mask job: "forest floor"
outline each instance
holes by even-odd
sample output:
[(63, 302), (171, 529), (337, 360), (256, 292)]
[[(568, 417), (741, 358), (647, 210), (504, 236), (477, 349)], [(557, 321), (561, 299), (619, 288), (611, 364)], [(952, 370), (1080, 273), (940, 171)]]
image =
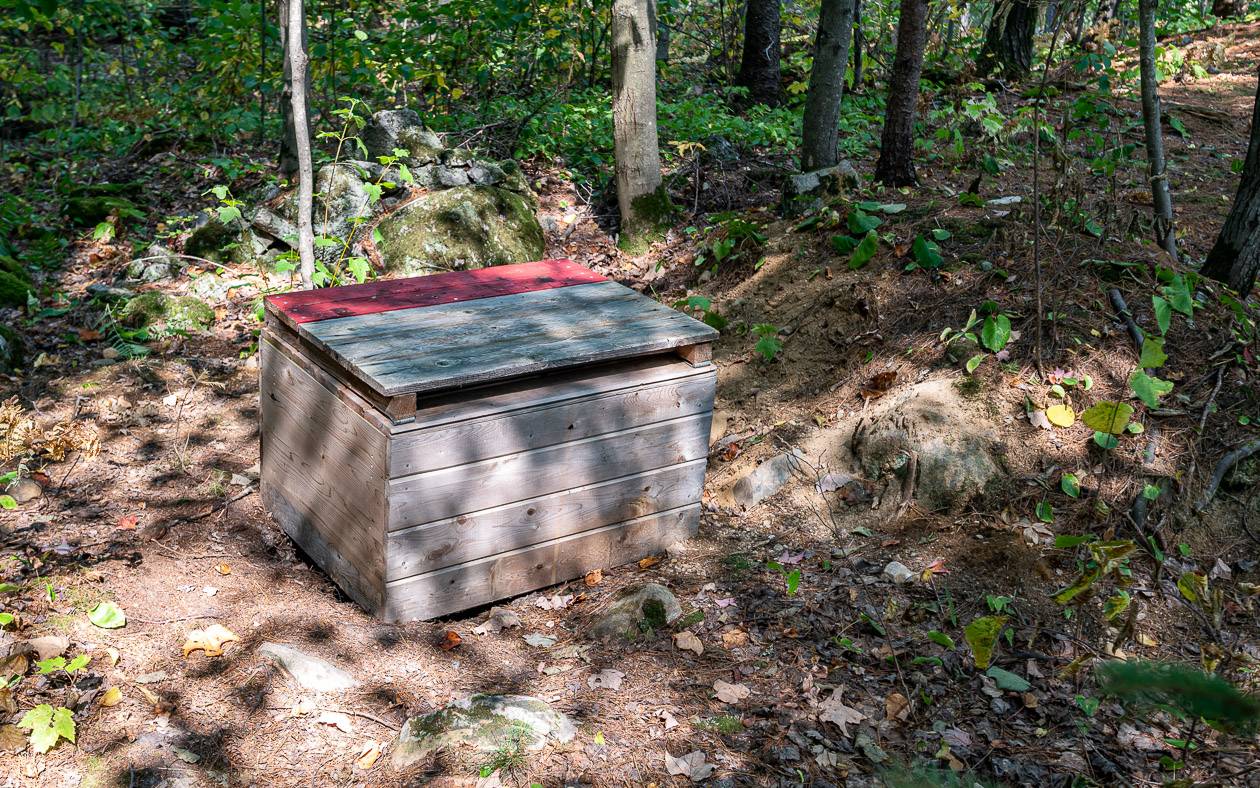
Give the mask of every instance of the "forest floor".
[[(733, 206), (763, 223), (766, 240), (702, 279), (694, 242), (679, 229), (642, 259), (622, 257), (566, 180), (535, 169), (545, 212), (556, 215), (548, 249), (669, 301), (701, 294), (733, 325), (774, 324), (783, 348), (771, 362), (752, 350), (756, 338), (729, 329), (718, 344), (719, 391), (704, 515), (697, 537), (654, 563), (613, 568), (544, 593), (574, 596), (563, 609), (543, 609), (539, 593), (506, 602), (524, 626), (478, 636), (485, 609), (439, 621), (382, 625), (353, 604), (277, 529), (255, 493), (258, 446), (257, 291), (247, 271), (217, 301), (213, 331), (154, 342), (150, 357), (120, 362), (108, 353), (85, 304), (22, 323), (35, 362), (21, 378), (0, 379), (0, 399), (13, 394), (40, 425), (66, 424), (99, 436), (99, 455), (76, 452), (38, 468), (44, 494), (2, 515), (6, 581), (56, 590), (5, 602), (21, 619), (6, 641), (59, 635), (92, 660), (75, 679), (82, 707), (75, 744), (0, 756), (4, 784), (54, 786), (475, 784), (484, 784), (605, 785), (683, 784), (666, 760), (697, 751), (724, 785), (870, 784), (896, 764), (925, 763), (997, 784), (1159, 784), (1176, 778), (1236, 784), (1260, 780), (1255, 741), (1193, 726), (1165, 712), (1135, 716), (1097, 691), (1090, 667), (1114, 656), (1214, 665), (1245, 686), (1260, 659), (1254, 592), (1260, 569), (1245, 518), (1260, 523), (1255, 499), (1223, 491), (1200, 517), (1188, 508), (1226, 451), (1257, 438), (1256, 348), (1240, 349), (1210, 284), (1192, 323), (1178, 317), (1168, 335), (1166, 377), (1177, 391), (1160, 409), (1138, 409), (1147, 431), (1103, 452), (1083, 425), (1042, 430), (1026, 414), (1056, 402), (1051, 386), (1090, 377), (1094, 387), (1064, 392), (1080, 412), (1099, 399), (1124, 399), (1138, 355), (1105, 293), (1119, 288), (1140, 326), (1153, 331), (1154, 267), (1165, 264), (1142, 228), (1150, 209), (1140, 170), (1127, 168), (1114, 180), (1091, 174), (1068, 142), (1042, 162), (1041, 186), (1055, 205), (1088, 204), (1104, 227), (1101, 242), (1061, 211), (1045, 216), (1044, 265), (1046, 374), (1037, 373), (1031, 170), (1026, 156), (981, 186), (984, 198), (1021, 197), (999, 205), (961, 206), (956, 198), (975, 176), (940, 163), (920, 166), (921, 188), (864, 193), (863, 199), (906, 205), (879, 228), (895, 238), (856, 272), (832, 248), (826, 218), (804, 230), (765, 207), (778, 193), (731, 187)], [(1225, 50), (1219, 73), (1166, 83), (1161, 91), (1188, 135), (1167, 134), (1182, 253), (1203, 259), (1237, 186), (1228, 163), (1244, 154), (1260, 27), (1233, 26), (1193, 36)], [(985, 433), (1004, 479), (952, 512), (893, 505), (891, 489), (838, 506), (816, 484), (850, 449), (858, 426), (917, 405), (922, 429), (945, 437)], [(510, 692), (544, 698), (579, 723), (575, 740), (528, 753), (445, 753), (400, 773), (386, 756), (404, 720), (475, 692)], [(590, 614), (620, 590), (651, 580), (676, 593), (704, 652), (681, 650), (665, 630), (633, 646), (601, 645), (585, 637)], [(1055, 547), (1061, 534), (1137, 541), (1123, 578), (1132, 611), (1107, 622), (1101, 605), (1114, 588), (1065, 610), (1051, 596), (1076, 578), (1086, 546)], [(990, 299), (1012, 317), (1010, 352), (965, 375), (939, 338)], [(360, 688), (317, 695), (300, 689), (255, 652), (263, 641), (288, 643), (347, 669)], [(57, 278), (68, 304), (84, 303), (88, 285), (113, 284), (132, 254), (126, 243), (78, 242)], [(730, 486), (764, 461), (796, 448), (812, 470), (747, 510), (731, 499)], [(155, 216), (193, 207), (207, 184), (162, 169), (161, 153), (124, 174), (152, 179)], [(1008, 617), (989, 672), (975, 668), (963, 628), (988, 614)], [(1176, 576), (1198, 569), (1224, 594), (1219, 622), (1177, 595)], [(941, 272), (903, 272), (914, 236), (943, 229)], [(216, 623), (239, 635), (219, 657), (180, 651), (190, 631)], [(28, 677), (6, 703), (64, 702), (66, 679)], [(1129, 510), (1148, 484), (1169, 483), (1137, 531)], [(86, 614), (106, 600), (126, 611), (126, 627), (102, 630)], [(748, 690), (734, 703), (714, 697), (717, 680)], [(1080, 479), (1079, 498), (1060, 491), (1063, 471)], [(623, 673), (618, 687), (591, 680), (607, 669)], [(527, 632), (557, 639), (546, 649), (525, 643)], [(910, 571), (896, 583), (884, 567), (896, 560)], [(1000, 101), (1008, 112), (1028, 103), (1010, 91)], [(760, 179), (733, 164), (730, 179)]]

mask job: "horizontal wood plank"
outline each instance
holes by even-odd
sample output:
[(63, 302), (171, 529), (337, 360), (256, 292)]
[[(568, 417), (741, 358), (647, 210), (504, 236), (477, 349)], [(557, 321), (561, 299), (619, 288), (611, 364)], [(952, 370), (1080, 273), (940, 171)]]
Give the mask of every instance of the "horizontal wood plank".
[(503, 380), (535, 373), (672, 350), (677, 347), (716, 340), (715, 329), (612, 281), (482, 299), (472, 303), (454, 304), (300, 324), (299, 331), (375, 391), (385, 396), (457, 388), (492, 380)]
[[(391, 447), (389, 477), (399, 477), (487, 459), (647, 425), (656, 422), (709, 412), (713, 406), (716, 379), (712, 371), (699, 375), (683, 362), (669, 367), (653, 369), (655, 382), (647, 375), (632, 376), (644, 382), (631, 386), (626, 378), (610, 378), (605, 383), (618, 389), (575, 397), (572, 390), (589, 391), (590, 385), (545, 385), (552, 397), (552, 402), (519, 409), (504, 409), (494, 414), (395, 435)], [(468, 409), (475, 412), (486, 406), (482, 398), (475, 398)], [(417, 418), (427, 421), (427, 410)], [(504, 399), (491, 395), (485, 399)]]
[(590, 570), (612, 567), (642, 558), (694, 534), (699, 522), (700, 506), (694, 505), (644, 517), (431, 572), (388, 584), (385, 617), (391, 621), (404, 621), (437, 617), (514, 596), (581, 576)]
[(391, 531), (464, 514), (640, 472), (703, 458), (707, 456), (707, 442), (712, 412), (704, 413), (539, 449), (522, 452), (464, 465), (393, 479), (388, 484), (389, 526)]
[(379, 280), (363, 284), (292, 292), (266, 297), (267, 309), (276, 312), (292, 325), (342, 317), (371, 314), (402, 309), (419, 308), (517, 293), (605, 281), (604, 277), (566, 258), (400, 279)]
[(660, 511), (684, 507), (699, 501), (704, 481), (705, 460), (701, 459), (678, 465), (581, 487), (390, 533), (386, 543), (386, 581), (392, 581), (608, 525), (637, 518)]
[[(261, 343), (260, 411), (261, 419), (261, 481), (263, 489), (272, 491), (273, 503), (282, 498), (286, 506), (272, 512), (285, 529), (323, 568), (339, 580), (352, 576), (355, 593), (380, 605), (384, 579), (384, 525), (387, 511), (385, 495), (386, 434), (287, 357), (270, 341)], [(354, 568), (353, 574), (337, 564), (342, 560)]]
[(260, 369), (263, 365), (262, 356), (267, 345), (266, 352), (280, 354), (290, 363), (298, 367), (327, 391), (333, 394), (349, 407), (382, 432), (389, 432), (393, 424), (392, 420), (382, 414), (390, 401), (372, 392), (363, 392), (349, 386), (310, 353), (311, 348), (304, 348), (299, 343), (299, 338), (284, 326), (268, 321), (260, 338)]

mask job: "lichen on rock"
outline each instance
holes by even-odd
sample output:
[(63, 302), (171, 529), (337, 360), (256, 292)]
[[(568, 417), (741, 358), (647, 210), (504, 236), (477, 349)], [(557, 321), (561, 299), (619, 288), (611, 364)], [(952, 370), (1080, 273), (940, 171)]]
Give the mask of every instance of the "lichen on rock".
[(125, 324), (136, 327), (150, 327), (161, 333), (202, 331), (210, 327), (215, 319), (213, 308), (194, 296), (173, 296), (157, 291), (151, 291), (134, 296), (124, 306), (119, 314)]
[(418, 761), (429, 753), (453, 747), (467, 746), (482, 752), (493, 752), (509, 744), (517, 745), (522, 749), (537, 749), (550, 740), (561, 743), (572, 740), (577, 731), (569, 718), (538, 698), (516, 695), (477, 694), (453, 702), (435, 712), (412, 718), (403, 724), (393, 751), (393, 762), (396, 767), (404, 767)]

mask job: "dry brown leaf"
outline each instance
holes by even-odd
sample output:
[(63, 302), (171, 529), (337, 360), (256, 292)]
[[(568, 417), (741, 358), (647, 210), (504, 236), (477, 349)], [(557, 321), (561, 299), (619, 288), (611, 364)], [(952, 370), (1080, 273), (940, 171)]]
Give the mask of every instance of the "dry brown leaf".
[(751, 694), (751, 690), (746, 686), (742, 684), (732, 684), (718, 679), (713, 685), (717, 698), (726, 703), (734, 704), (747, 697)]
[(136, 687), (144, 696), (149, 703), (156, 709), (162, 705), (160, 697), (143, 685), (136, 685)]
[(110, 707), (118, 705), (121, 701), (123, 696), (120, 688), (116, 686), (110, 686), (102, 695), (100, 703), (101, 707)]
[(204, 629), (193, 630), (189, 633), (183, 648), (183, 655), (186, 659), (193, 651), (202, 650), (207, 657), (219, 656), (223, 654), (223, 648), (226, 643), (240, 640), (237, 635), (221, 625), (216, 623)]
[(730, 649), (747, 646), (749, 643), (749, 638), (748, 633), (740, 629), (735, 629), (726, 631), (721, 634), (722, 643), (725, 648)]
[(350, 719), (347, 715), (341, 712), (329, 711), (323, 711), (316, 720), (317, 723), (332, 726), (344, 733), (353, 733), (353, 728)]
[(897, 378), (897, 371), (886, 371), (877, 374), (864, 384), (860, 391), (860, 395), (866, 399), (875, 399), (881, 397), (890, 390), (895, 383)]
[(842, 735), (848, 738), (847, 724), (855, 724), (866, 719), (866, 715), (842, 703), (841, 697), (844, 689), (841, 687), (834, 690), (831, 696), (825, 701), (819, 705), (819, 720), (825, 722), (832, 722), (839, 727)]
[(437, 645), (444, 650), (450, 650), (455, 648), (462, 643), (462, 638), (458, 633), (452, 630), (447, 630)]
[(368, 770), (375, 764), (381, 753), (380, 744), (372, 743), (363, 748), (359, 757), (355, 762), (355, 766), (362, 770)]
[(602, 570), (594, 570), (585, 575), (584, 581), (587, 586), (595, 586), (602, 582), (603, 577), (602, 574)]
[(120, 530), (136, 530), (138, 523), (138, 516), (134, 514), (129, 514), (119, 518), (117, 522), (117, 528)]
[(905, 720), (909, 714), (909, 702), (905, 696), (900, 693), (895, 692), (886, 697), (885, 704), (886, 719), (891, 720)]
[(225, 576), (231, 574), (232, 570), (230, 565), (226, 563), (222, 563), (215, 565), (214, 570), (220, 575)]
[(642, 570), (647, 569), (661, 562), (660, 556), (649, 556), (642, 559), (638, 563), (638, 567)]
[(699, 638), (693, 633), (689, 631), (683, 631), (673, 634), (674, 645), (677, 649), (691, 651), (697, 655), (701, 655), (704, 649), (703, 645)]

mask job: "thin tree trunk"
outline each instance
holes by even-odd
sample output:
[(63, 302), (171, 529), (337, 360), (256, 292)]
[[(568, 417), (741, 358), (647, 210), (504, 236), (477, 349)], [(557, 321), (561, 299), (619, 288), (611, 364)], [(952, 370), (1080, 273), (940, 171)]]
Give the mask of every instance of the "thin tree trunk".
[(780, 0), (748, 0), (745, 16), (745, 33), (740, 70), (735, 84), (748, 88), (751, 102), (775, 107), (782, 102), (780, 36)]
[(661, 182), (660, 161), (656, 114), (655, 42), (653, 38), (651, 0), (614, 0), (612, 8), (613, 114), (614, 128), (615, 178), (621, 221), (621, 233), (624, 248), (633, 248), (655, 229), (668, 205)]
[(1002, 0), (995, 8), (980, 58), (980, 66), (983, 73), (992, 73), (996, 71), (1009, 78), (1022, 78), (1031, 70), (1033, 50), (1033, 40), (1037, 18), (1037, 7), (1029, 0)]
[(673, 21), (672, 16), (667, 22), (661, 18), (667, 10), (669, 5), (668, 0), (663, 0), (656, 9), (657, 14), (654, 18), (654, 29), (656, 37), (656, 52), (655, 56), (657, 61), (668, 63), (670, 56), (670, 25)]
[(267, 43), (266, 37), (267, 27), (267, 0), (259, 0), (258, 4), (259, 16), (259, 48), (260, 60), (258, 81), (259, 123), (259, 138), (260, 144), (266, 140), (266, 97), (264, 87), (267, 83), (266, 65)]
[(854, 92), (858, 91), (863, 81), (864, 73), (864, 39), (862, 27), (862, 0), (854, 0), (853, 7), (853, 29), (851, 46), (853, 58), (853, 81), (852, 88)]
[(891, 74), (885, 119), (881, 140), (881, 152), (876, 166), (875, 179), (887, 185), (900, 186), (918, 184), (913, 159), (913, 138), (916, 108), (924, 54), (928, 5), (926, 0), (902, 0), (897, 33), (897, 45)]
[(1173, 222), (1173, 212), (1167, 176), (1161, 125), (1161, 116), (1155, 65), (1155, 0), (1139, 0), (1139, 59), (1142, 111), (1144, 121), (1148, 171), (1154, 205), (1155, 239), (1174, 261), (1178, 259)]
[(1204, 275), (1227, 283), (1244, 297), (1251, 292), (1260, 273), (1260, 83), (1258, 83), (1252, 119), (1248, 149), (1240, 182), (1232, 208), (1202, 269)]
[[(296, 126), (292, 115), (293, 99), (293, 83), (291, 49), (290, 22), (292, 17), (289, 7), (289, 0), (280, 0), (280, 36), (283, 54), (283, 83), (280, 98), (280, 108), (282, 120), (282, 133), (279, 158), (279, 172), (286, 177), (290, 177), (298, 171), (298, 160)], [(305, 53), (308, 43), (307, 26), (303, 15), (300, 26), (300, 49)], [(310, 87), (308, 83), (305, 87), (306, 92), (303, 103), (306, 113), (301, 121), (309, 130), (309, 121)]]
[[(289, 46), (288, 59), (291, 81), (291, 111), (295, 141), (298, 172), (298, 202), (297, 206), (298, 244), (300, 263), (299, 271), (303, 285), (308, 289), (313, 286), (314, 264), (314, 239), (312, 226), (313, 174), (306, 102), (307, 92), (307, 69), (308, 59), (304, 39), (299, 46)], [(289, 31), (305, 29), (303, 0), (288, 0)]]
[(804, 111), (801, 162), (802, 171), (808, 172), (837, 164), (838, 122), (848, 64), (850, 39), (852, 32), (853, 0), (822, 0), (809, 85)]

